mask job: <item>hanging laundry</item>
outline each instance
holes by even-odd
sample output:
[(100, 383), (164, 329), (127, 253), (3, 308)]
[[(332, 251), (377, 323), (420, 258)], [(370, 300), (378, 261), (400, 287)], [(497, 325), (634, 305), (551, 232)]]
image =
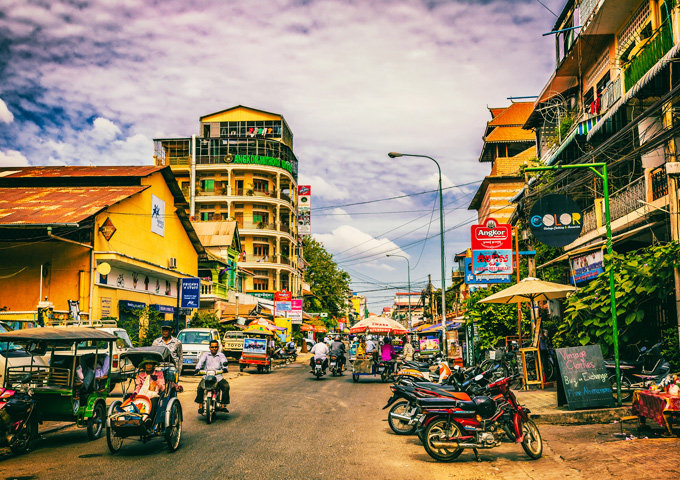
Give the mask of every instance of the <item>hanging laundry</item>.
[(602, 105), (601, 101), (602, 97), (602, 95), (600, 94), (598, 94), (596, 99), (595, 102), (595, 109), (597, 114), (600, 114)]

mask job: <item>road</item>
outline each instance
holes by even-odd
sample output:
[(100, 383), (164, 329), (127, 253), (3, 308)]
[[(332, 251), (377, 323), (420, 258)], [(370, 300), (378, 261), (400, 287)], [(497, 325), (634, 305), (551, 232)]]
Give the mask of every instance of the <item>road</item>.
[(218, 414), (218, 420), (210, 426), (197, 413), (193, 400), (198, 377), (181, 377), (186, 391), (179, 396), (185, 412), (180, 450), (170, 454), (162, 438), (145, 444), (128, 440), (117, 455), (110, 454), (104, 438), (90, 442), (84, 430), (73, 427), (48, 434), (36, 443), (32, 451), (18, 458), (0, 450), (0, 479), (81, 479), (85, 478), (120, 479), (182, 478), (195, 479), (350, 479), (479, 479), (491, 477), (513, 479), (538, 478), (613, 478), (617, 477), (664, 478), (675, 476), (680, 464), (678, 439), (622, 441), (613, 436), (619, 426), (540, 426), (545, 442), (544, 458), (532, 462), (518, 445), (504, 444), (497, 449), (482, 451), (482, 463), (476, 463), (472, 452), (466, 452), (452, 464), (437, 463), (427, 455), (417, 438), (393, 435), (387, 423), (385, 411), (381, 410), (390, 393), (387, 385), (365, 376), (356, 385), (348, 374), (339, 378), (325, 377), (318, 381), (309, 374), (309, 369), (299, 361), (266, 374), (257, 374), (254, 369), (229, 375), (232, 395), (231, 414)]

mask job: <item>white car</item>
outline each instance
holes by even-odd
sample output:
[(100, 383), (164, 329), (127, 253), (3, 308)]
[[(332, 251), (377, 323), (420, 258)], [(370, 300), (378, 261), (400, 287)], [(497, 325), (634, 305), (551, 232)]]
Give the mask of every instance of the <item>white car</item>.
[(199, 359), (202, 354), (209, 351), (209, 345), (212, 340), (217, 340), (219, 351), (222, 352), (222, 344), (219, 333), (216, 329), (206, 328), (188, 328), (180, 331), (177, 337), (182, 344), (183, 359), (182, 372), (189, 369), (194, 370)]
[[(10, 343), (0, 342), (0, 389), (4, 384), (4, 379), (5, 369), (11, 367), (30, 365), (31, 363), (31, 355), (24, 350), (20, 346)], [(0, 322), (0, 333), (14, 331), (9, 325), (3, 322)], [(42, 358), (38, 357), (34, 357), (34, 364), (38, 363), (39, 364), (46, 365)]]

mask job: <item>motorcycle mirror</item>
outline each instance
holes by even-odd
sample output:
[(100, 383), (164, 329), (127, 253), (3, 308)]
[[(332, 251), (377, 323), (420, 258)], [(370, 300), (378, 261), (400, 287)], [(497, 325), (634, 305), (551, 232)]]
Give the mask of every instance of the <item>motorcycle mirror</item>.
[(647, 350), (647, 347), (642, 347), (640, 350), (640, 352), (643, 352)]
[(478, 382), (479, 381), (484, 378), (483, 374), (478, 374), (478, 375), (474, 377), (474, 380)]

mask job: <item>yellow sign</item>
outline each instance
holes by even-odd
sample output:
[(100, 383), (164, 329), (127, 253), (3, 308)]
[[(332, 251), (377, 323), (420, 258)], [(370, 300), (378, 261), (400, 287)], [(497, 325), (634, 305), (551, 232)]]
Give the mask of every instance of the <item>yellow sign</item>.
[[(287, 342), (291, 340), (292, 328), (292, 320), (289, 318), (284, 318), (276, 317), (274, 321), (277, 327), (282, 327), (286, 328), (285, 332), (283, 331), (277, 331), (277, 334), (281, 340)], [(281, 338), (285, 336), (285, 338)]]

